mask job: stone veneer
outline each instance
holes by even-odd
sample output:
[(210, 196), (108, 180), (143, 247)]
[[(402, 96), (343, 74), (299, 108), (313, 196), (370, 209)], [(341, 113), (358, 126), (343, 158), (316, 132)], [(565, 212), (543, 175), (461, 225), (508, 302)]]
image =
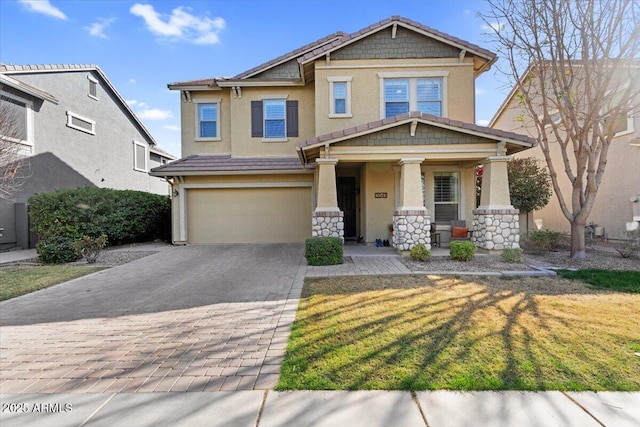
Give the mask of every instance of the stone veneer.
[(337, 237), (344, 238), (344, 213), (341, 211), (326, 211), (324, 212), (320, 211), (312, 213), (312, 237)]
[(520, 235), (519, 234), (519, 209), (476, 209), (472, 212), (474, 213), (472, 241), (478, 248), (489, 250), (501, 250), (509, 248), (514, 249), (519, 248)]
[(393, 229), (392, 246), (398, 250), (403, 251), (408, 251), (416, 245), (421, 243), (425, 245), (427, 249), (431, 250), (430, 223), (429, 210), (424, 210), (402, 210), (394, 212), (393, 221)]

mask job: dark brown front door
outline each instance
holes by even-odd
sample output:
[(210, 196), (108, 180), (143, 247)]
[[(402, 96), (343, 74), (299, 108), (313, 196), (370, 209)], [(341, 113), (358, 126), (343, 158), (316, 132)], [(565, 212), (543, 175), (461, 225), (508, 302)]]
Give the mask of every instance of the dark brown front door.
[(338, 205), (340, 210), (344, 212), (344, 235), (345, 239), (357, 238), (356, 225), (356, 177), (338, 177), (337, 182), (337, 191)]

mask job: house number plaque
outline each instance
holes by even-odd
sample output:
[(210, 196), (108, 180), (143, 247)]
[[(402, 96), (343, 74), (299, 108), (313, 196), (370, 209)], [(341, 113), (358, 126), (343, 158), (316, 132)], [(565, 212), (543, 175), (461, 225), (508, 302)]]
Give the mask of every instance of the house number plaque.
[(387, 193), (385, 192), (376, 192), (375, 194), (375, 198), (387, 199)]

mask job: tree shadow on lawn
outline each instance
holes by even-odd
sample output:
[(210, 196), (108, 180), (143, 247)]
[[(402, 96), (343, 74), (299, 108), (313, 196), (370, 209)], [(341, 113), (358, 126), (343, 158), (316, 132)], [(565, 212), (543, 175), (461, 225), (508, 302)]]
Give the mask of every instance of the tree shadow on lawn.
[(435, 276), (384, 276), (380, 277), (345, 277), (307, 280), (303, 289), (300, 307), (283, 366), (279, 389), (395, 389), (418, 390), (442, 389), (479, 390), (640, 390), (639, 361), (631, 349), (640, 343), (638, 304), (640, 296), (594, 291), (581, 283), (561, 279), (480, 277), (450, 278)]

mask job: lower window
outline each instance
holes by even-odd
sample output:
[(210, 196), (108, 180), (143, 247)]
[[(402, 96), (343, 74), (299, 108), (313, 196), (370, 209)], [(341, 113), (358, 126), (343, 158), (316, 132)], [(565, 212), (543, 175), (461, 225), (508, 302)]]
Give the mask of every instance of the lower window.
[(434, 218), (437, 223), (448, 223), (453, 220), (458, 220), (459, 204), (459, 172), (434, 172), (434, 201), (435, 207)]

